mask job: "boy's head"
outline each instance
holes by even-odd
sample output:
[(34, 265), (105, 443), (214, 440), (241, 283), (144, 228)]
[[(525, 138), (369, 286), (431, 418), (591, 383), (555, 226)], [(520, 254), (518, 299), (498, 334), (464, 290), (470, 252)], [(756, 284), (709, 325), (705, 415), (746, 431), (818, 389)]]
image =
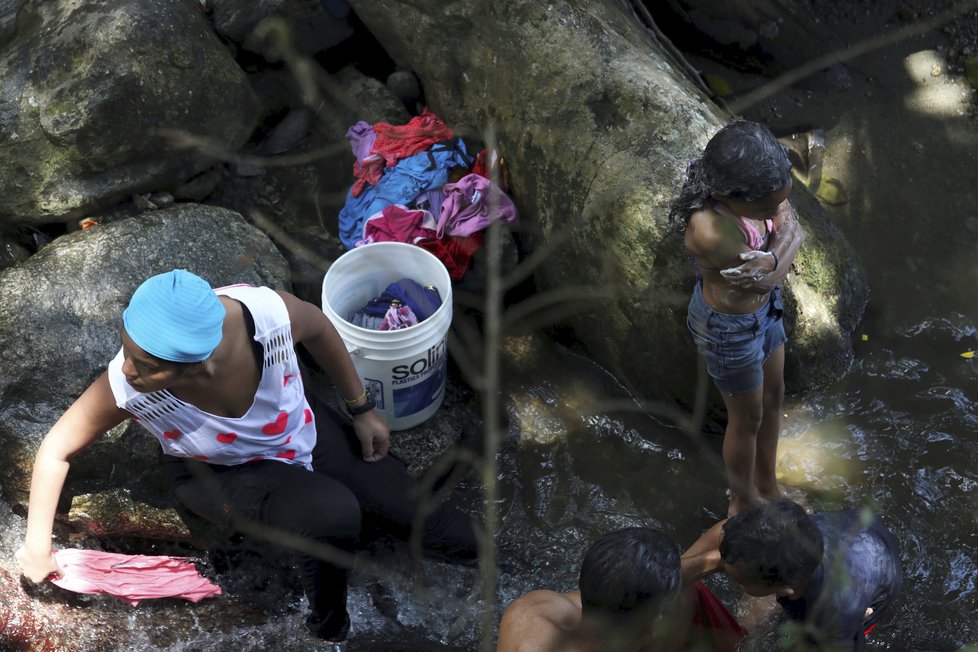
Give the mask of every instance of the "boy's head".
[(657, 528), (637, 527), (622, 529), (606, 533), (593, 542), (586, 552), (581, 569), (579, 584), (583, 615), (619, 618), (641, 613), (643, 620), (651, 620), (657, 617), (676, 595), (680, 584), (680, 556), (678, 547), (669, 536)]
[(791, 179), (791, 165), (786, 149), (767, 127), (755, 122), (739, 121), (727, 125), (713, 136), (707, 145), (700, 161), (702, 182), (715, 196), (747, 201), (754, 201), (789, 186)]
[(786, 498), (771, 502), (761, 502), (725, 521), (720, 548), (720, 554), (727, 574), (750, 594), (758, 596), (776, 594), (790, 597), (806, 585), (822, 559), (823, 551), (823, 538), (812, 517), (799, 505)]

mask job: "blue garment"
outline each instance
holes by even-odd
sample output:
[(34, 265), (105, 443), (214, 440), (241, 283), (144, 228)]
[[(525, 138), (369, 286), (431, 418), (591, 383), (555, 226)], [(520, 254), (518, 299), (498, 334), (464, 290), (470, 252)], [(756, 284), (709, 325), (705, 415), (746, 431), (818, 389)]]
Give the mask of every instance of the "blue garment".
[[(822, 535), (824, 548), (823, 558), (801, 596), (796, 599), (777, 598), (779, 602), (792, 619), (815, 624), (816, 632), (811, 641), (823, 649), (865, 650), (865, 629), (874, 625), (893, 601), (902, 584), (902, 570), (897, 545), (889, 531), (877, 520), (864, 525), (860, 510), (849, 509), (844, 511), (814, 514), (813, 519)], [(869, 619), (864, 618), (867, 607), (874, 609)]]
[(365, 306), (355, 313), (353, 319), (358, 319), (357, 315), (361, 314), (366, 317), (383, 318), (390, 307), (392, 301), (396, 300), (410, 308), (419, 321), (423, 321), (432, 315), (441, 306), (442, 300), (438, 291), (434, 286), (422, 286), (412, 279), (404, 278), (389, 285), (379, 297), (370, 300)]
[(363, 237), (363, 225), (370, 216), (393, 204), (410, 205), (423, 191), (440, 188), (447, 183), (449, 170), (453, 167), (469, 168), (471, 162), (462, 139), (457, 138), (434, 145), (429, 149), (400, 160), (393, 168), (386, 168), (383, 175), (376, 185), (365, 187), (359, 197), (353, 197), (352, 190), (348, 191), (345, 205), (339, 213), (339, 237), (346, 249), (353, 249), (357, 241)]
[(688, 309), (687, 325), (693, 336), (699, 350), (706, 358), (708, 371), (718, 389), (728, 395), (750, 392), (763, 383), (763, 366), (768, 357), (787, 340), (783, 325), (782, 315), (783, 311), (780, 288), (776, 287), (770, 294), (769, 301), (756, 312), (739, 315), (732, 315), (712, 310), (704, 300), (701, 281), (696, 284)]

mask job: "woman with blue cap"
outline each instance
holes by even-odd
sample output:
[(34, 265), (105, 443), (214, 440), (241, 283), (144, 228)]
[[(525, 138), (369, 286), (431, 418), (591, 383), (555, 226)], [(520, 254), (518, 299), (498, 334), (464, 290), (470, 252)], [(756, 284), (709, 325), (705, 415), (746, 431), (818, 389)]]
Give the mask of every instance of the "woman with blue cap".
[[(123, 314), (122, 348), (105, 371), (73, 404), (45, 437), (34, 463), (26, 540), (16, 555), (25, 575), (34, 582), (60, 572), (51, 551), (52, 521), (71, 457), (126, 419), (135, 419), (158, 439), (167, 458), (166, 467), (179, 499), (193, 512), (224, 527), (254, 534), (269, 530), (297, 535), (341, 554), (332, 562), (304, 552), (299, 569), (311, 611), (306, 624), (316, 637), (335, 642), (345, 641), (349, 628), (346, 599), (348, 562), (361, 527), (361, 514), (379, 518), (397, 532), (408, 532), (420, 505), (419, 490), (401, 462), (387, 455), (390, 429), (363, 386), (341, 338), (321, 309), (286, 292), (244, 285), (213, 289), (201, 278), (181, 269), (149, 278), (136, 290)], [(444, 504), (426, 519), (422, 541), (449, 556), (473, 557), (476, 545), (470, 521), (460, 512)], [(300, 343), (331, 379), (344, 400), (352, 422), (352, 433), (328, 409), (307, 399), (296, 349)]]

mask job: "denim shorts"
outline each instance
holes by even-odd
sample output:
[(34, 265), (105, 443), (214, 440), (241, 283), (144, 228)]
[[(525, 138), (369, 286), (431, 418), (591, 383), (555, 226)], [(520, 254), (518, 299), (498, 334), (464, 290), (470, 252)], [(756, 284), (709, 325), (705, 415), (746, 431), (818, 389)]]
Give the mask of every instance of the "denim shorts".
[(728, 395), (751, 392), (763, 383), (763, 365), (770, 355), (787, 340), (782, 321), (783, 308), (779, 286), (770, 293), (769, 301), (756, 312), (738, 315), (722, 313), (712, 310), (705, 301), (702, 291), (702, 282), (697, 282), (688, 308), (687, 325), (701, 354), (706, 358), (708, 372), (721, 392)]

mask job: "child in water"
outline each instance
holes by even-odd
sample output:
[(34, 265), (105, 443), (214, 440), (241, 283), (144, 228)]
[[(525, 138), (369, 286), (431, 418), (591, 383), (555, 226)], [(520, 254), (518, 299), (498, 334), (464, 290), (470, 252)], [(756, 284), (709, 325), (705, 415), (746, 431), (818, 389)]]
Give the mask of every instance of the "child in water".
[(706, 356), (708, 372), (722, 395), (728, 417), (723, 446), (723, 458), (732, 494), (727, 515), (741, 513), (754, 498), (777, 499), (783, 494), (776, 480), (776, 457), (784, 388), (783, 374), (785, 333), (783, 326), (780, 287), (805, 236), (787, 199), (792, 186), (791, 165), (784, 148), (767, 128), (755, 122), (739, 121), (722, 128), (708, 143), (701, 158), (690, 161), (680, 195), (671, 203), (669, 219), (683, 225), (685, 246), (692, 255), (697, 278), (686, 322), (702, 355)]

